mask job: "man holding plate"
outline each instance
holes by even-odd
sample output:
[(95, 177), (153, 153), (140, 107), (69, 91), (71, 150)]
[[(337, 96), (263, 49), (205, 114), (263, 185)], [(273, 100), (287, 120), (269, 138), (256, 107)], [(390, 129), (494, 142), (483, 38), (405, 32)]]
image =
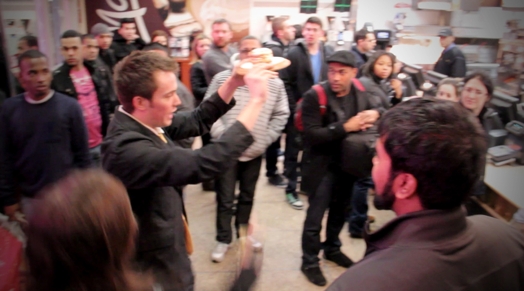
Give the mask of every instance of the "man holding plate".
[[(258, 179), (262, 161), (262, 156), (268, 146), (280, 136), (289, 116), (288, 100), (283, 82), (279, 78), (269, 79), (267, 85), (267, 99), (255, 125), (253, 132), (254, 142), (238, 159), (229, 169), (216, 179), (215, 189), (217, 194), (217, 219), (216, 223), (217, 231), (217, 245), (211, 255), (212, 260), (217, 263), (222, 261), (233, 239), (231, 221), (234, 215), (238, 238), (239, 227), (248, 223), (253, 205), (256, 183)], [(240, 57), (239, 73), (246, 73), (257, 63), (273, 63), (273, 71), (290, 64), (288, 60), (281, 58), (273, 58), (270, 50), (261, 48), (261, 43), (256, 37), (246, 36), (240, 42)], [(250, 98), (249, 88), (245, 85), (236, 89), (233, 95), (236, 101), (236, 105), (216, 122), (211, 129), (211, 135), (213, 139), (218, 139), (234, 122), (241, 111), (246, 105)], [(231, 69), (215, 75), (206, 94), (205, 99), (210, 97), (212, 92), (216, 91), (232, 74)], [(239, 183), (239, 193), (236, 211), (234, 211), (235, 187), (237, 179)], [(258, 250), (262, 247), (260, 243), (250, 239), (254, 248)]]

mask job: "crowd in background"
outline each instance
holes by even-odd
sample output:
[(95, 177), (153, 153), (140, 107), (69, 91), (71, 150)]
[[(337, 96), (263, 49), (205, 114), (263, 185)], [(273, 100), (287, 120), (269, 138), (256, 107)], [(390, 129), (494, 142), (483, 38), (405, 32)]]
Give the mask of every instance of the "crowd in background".
[[(494, 91), (493, 81), (480, 71), (466, 75), (464, 56), (453, 43), (454, 37), (446, 30), (440, 36), (444, 51), (435, 69), (451, 77), (439, 83), (436, 97), (402, 102), (408, 97), (398, 75), (401, 64), (391, 52), (375, 49), (375, 34), (364, 29), (356, 32), (352, 50), (336, 50), (321, 40), (325, 34), (320, 18), (310, 17), (303, 26), (296, 27), (285, 17), (272, 19), (273, 35), (265, 44), (252, 35), (240, 39), (237, 50), (231, 45), (232, 31), (227, 19), (213, 21), (210, 38), (197, 30), (191, 37), (192, 62), (189, 89), (179, 80), (180, 68), (171, 56), (166, 32), (153, 31), (151, 44), (140, 39), (133, 19), (123, 19), (118, 30), (112, 31), (102, 22), (93, 26), (88, 35), (67, 29), (59, 39), (64, 63), (52, 70), (35, 37), (29, 35), (18, 40), (18, 95), (7, 98), (0, 106), (0, 202), (3, 214), (25, 226), (29, 238), (26, 253), (30, 268), (29, 290), (194, 290), (194, 279), (190, 258), (193, 248), (182, 194), (184, 185), (202, 183), (204, 190), (216, 192), (216, 245), (210, 252), (212, 262), (222, 263), (232, 243), (238, 241), (255, 254), (264, 246), (250, 235), (249, 224), (263, 159), (268, 182), (282, 191), (282, 197), (294, 210), (304, 209), (303, 198), (309, 201), (301, 238), (302, 258), (301, 272), (315, 285), (326, 286), (319, 255), (349, 270), (327, 290), (385, 290), (397, 285), (396, 290), (522, 290), (524, 286), (524, 243), (521, 233), (495, 220), (482, 217), (466, 218), (461, 206), (471, 193), (480, 194), (486, 150), (484, 131), (503, 127), (495, 111), (486, 106)], [(270, 71), (270, 65), (260, 65), (243, 76), (238, 70), (239, 65), (250, 61), (254, 50), (268, 47), (274, 56), (288, 59), (291, 65), (277, 72)], [(341, 251), (340, 234), (346, 221), (351, 238), (366, 239), (368, 246), (364, 260), (356, 264)], [(368, 191), (375, 191), (375, 207), (395, 211), (399, 217), (375, 233), (369, 233)], [(247, 290), (257, 276), (248, 258), (232, 290)], [(203, 147), (193, 151), (194, 137), (202, 137)], [(279, 155), (284, 157), (284, 172), (279, 174), (277, 165)], [(325, 239), (321, 241), (322, 223), (326, 210)]]

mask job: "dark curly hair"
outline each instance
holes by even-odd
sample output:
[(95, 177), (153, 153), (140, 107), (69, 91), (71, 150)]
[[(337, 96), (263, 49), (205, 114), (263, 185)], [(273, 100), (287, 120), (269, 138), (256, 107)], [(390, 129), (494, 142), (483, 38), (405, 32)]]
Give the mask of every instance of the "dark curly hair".
[(483, 170), (487, 148), (487, 142), (484, 132), (475, 116), (457, 103), (431, 98), (419, 98), (401, 103), (390, 110), (381, 118), (378, 129), (386, 151), (391, 159), (391, 172), (412, 174), (417, 179), (417, 193), (425, 209), (452, 209), (460, 206), (471, 193)]

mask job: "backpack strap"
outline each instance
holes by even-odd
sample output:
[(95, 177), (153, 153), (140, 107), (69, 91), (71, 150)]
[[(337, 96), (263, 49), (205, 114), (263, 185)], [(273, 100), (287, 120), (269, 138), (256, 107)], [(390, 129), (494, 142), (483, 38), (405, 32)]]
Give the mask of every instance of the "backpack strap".
[(360, 91), (365, 92), (366, 90), (362, 83), (361, 83), (359, 79), (355, 78), (352, 79), (352, 84)]
[(317, 93), (319, 104), (321, 116), (322, 116), (326, 113), (327, 107), (327, 98), (326, 93), (324, 89), (320, 84), (317, 84), (312, 87), (315, 91)]

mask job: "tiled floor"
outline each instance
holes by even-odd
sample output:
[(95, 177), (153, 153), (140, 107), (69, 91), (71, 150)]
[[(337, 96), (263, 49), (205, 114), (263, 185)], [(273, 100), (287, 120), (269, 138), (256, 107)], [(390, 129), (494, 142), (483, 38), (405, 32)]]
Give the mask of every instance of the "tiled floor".
[[(300, 238), (308, 199), (304, 196), (299, 197), (306, 203), (304, 210), (294, 210), (285, 201), (284, 190), (270, 185), (265, 176), (265, 168), (263, 164), (256, 191), (254, 209), (252, 214), (251, 221), (255, 221), (259, 227), (255, 235), (264, 243), (262, 267), (256, 284), (253, 289), (257, 291), (288, 290), (325, 290), (325, 287), (318, 287), (310, 283), (300, 271), (301, 257)], [(196, 291), (216, 291), (227, 290), (235, 277), (240, 257), (240, 253), (237, 242), (233, 243), (223, 262), (218, 264), (211, 262), (210, 257), (211, 252), (215, 245), (215, 216), (216, 212), (215, 193), (202, 191), (201, 185), (187, 186), (185, 193), (186, 204), (194, 243), (194, 252), (191, 258), (196, 276)], [(340, 236), (343, 244), (342, 251), (355, 261), (361, 260), (365, 251), (365, 242), (361, 239), (350, 239), (346, 226)], [(329, 261), (321, 260), (322, 269), (328, 281), (328, 285), (346, 270)], [(377, 228), (394, 217), (393, 213), (371, 209), (369, 213), (377, 218), (372, 227)]]

